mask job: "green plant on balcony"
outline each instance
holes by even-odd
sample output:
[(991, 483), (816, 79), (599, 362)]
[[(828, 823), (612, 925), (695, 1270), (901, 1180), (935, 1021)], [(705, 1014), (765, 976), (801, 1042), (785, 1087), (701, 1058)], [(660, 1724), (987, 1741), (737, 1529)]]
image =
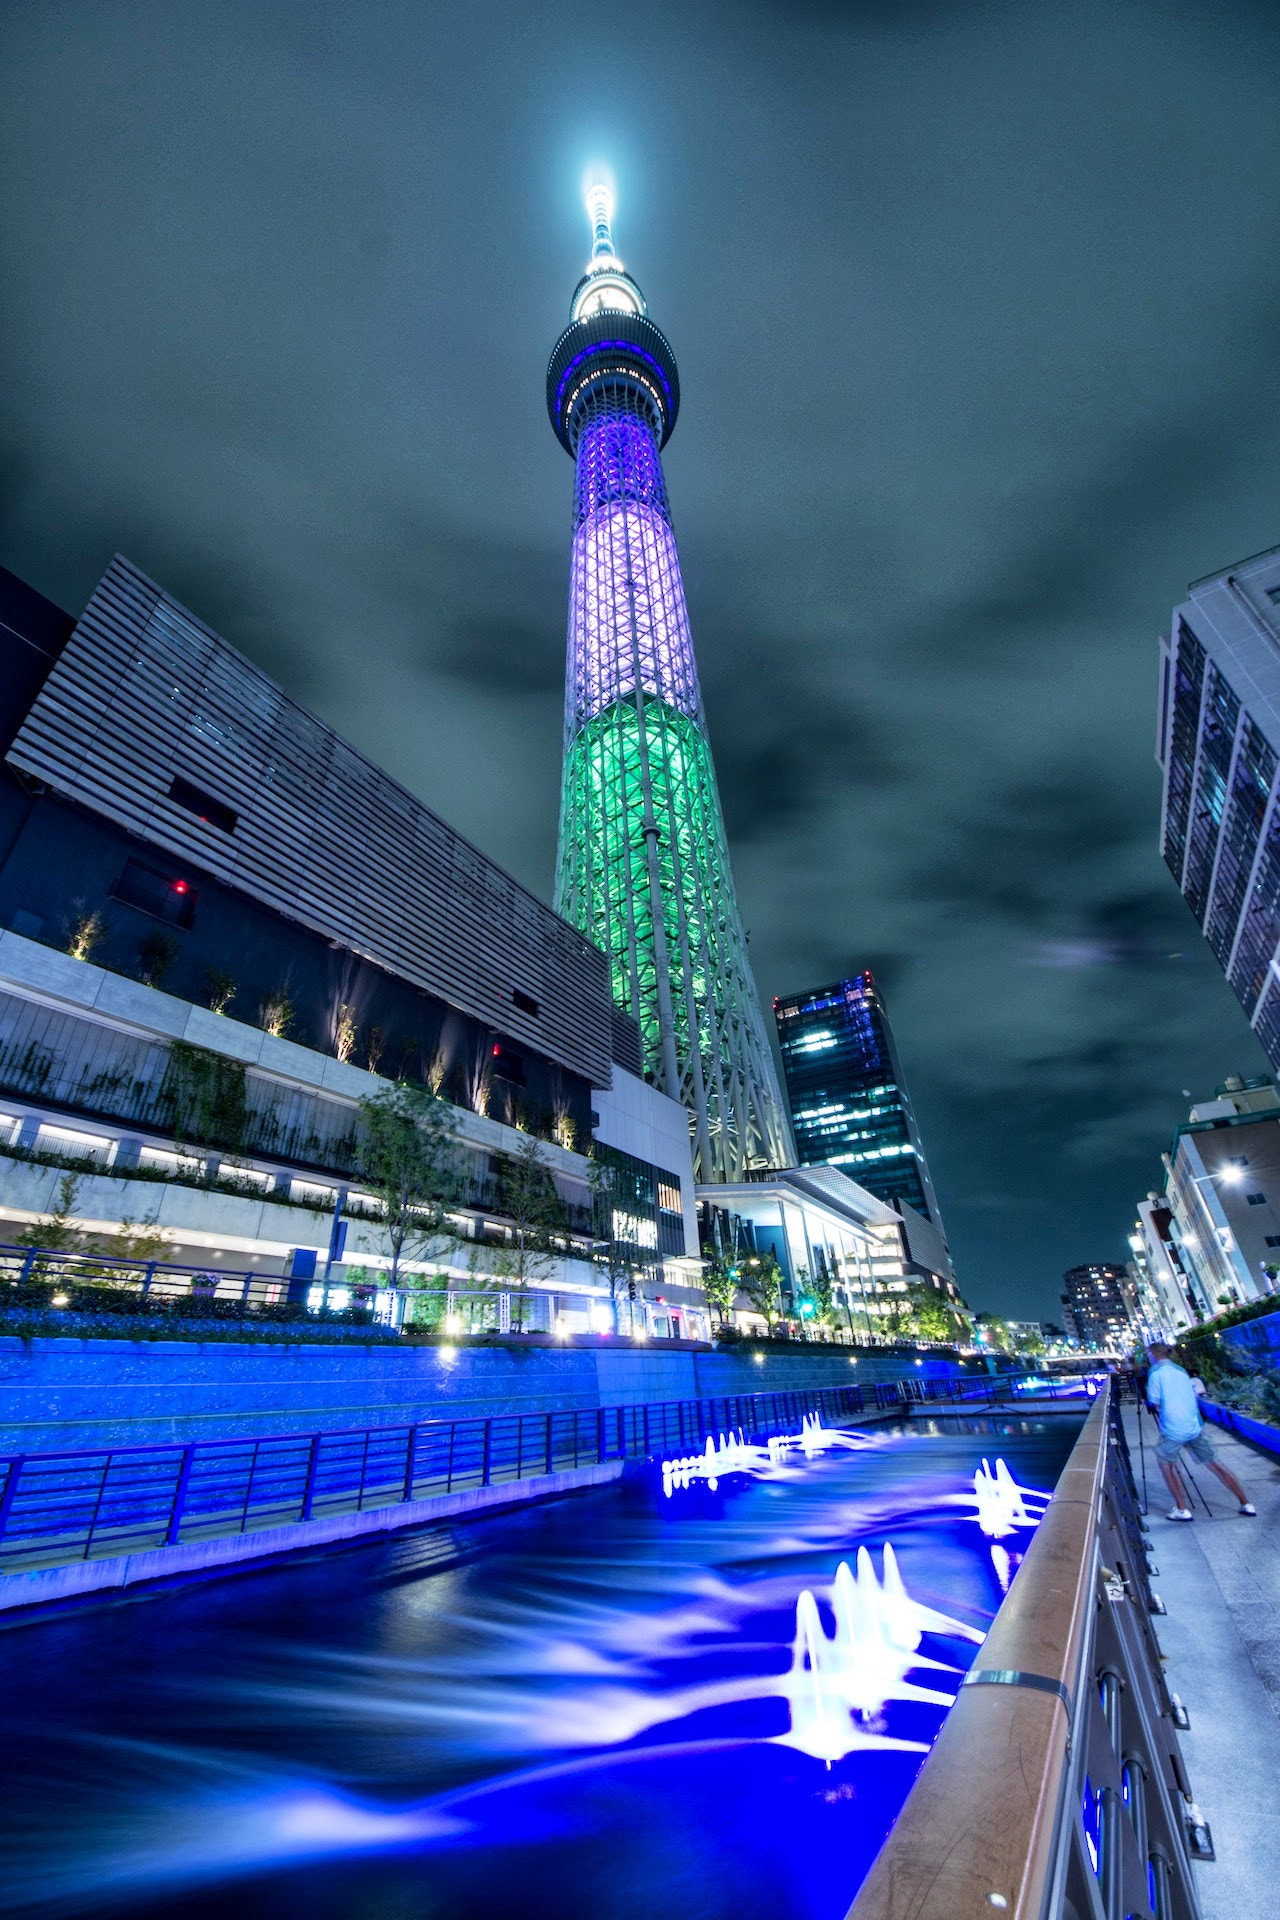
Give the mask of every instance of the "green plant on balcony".
[(265, 1032), (274, 1037), (285, 1037), (293, 1022), (295, 1011), (293, 1000), (287, 986), (281, 985), (265, 998), (260, 1009), (260, 1023)]
[(355, 1050), (358, 1034), (358, 1028), (350, 1006), (345, 1003), (339, 1007), (334, 1023), (334, 1033), (333, 1040), (335, 1056), (342, 1064), (350, 1061)]
[(73, 905), (73, 916), (67, 949), (72, 958), (89, 961), (106, 936), (107, 928), (104, 917), (100, 911), (86, 909), (81, 901)]
[(210, 1010), (217, 1014), (225, 1014), (234, 1000), (238, 990), (238, 982), (228, 973), (218, 968), (208, 968), (205, 977), (205, 999)]

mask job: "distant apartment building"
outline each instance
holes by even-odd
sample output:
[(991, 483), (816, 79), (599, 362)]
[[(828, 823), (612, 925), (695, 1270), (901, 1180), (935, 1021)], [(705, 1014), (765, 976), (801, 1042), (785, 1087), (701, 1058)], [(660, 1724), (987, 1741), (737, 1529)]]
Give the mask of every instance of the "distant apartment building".
[(1276, 808), (1280, 759), (1280, 548), (1275, 548), (1192, 584), (1161, 643), (1157, 757), (1163, 770), (1162, 855), (1273, 1065), (1280, 1068), (1280, 811)]
[(1069, 1269), (1063, 1274), (1064, 1288), (1062, 1307), (1064, 1324), (1085, 1348), (1101, 1352), (1123, 1352), (1133, 1344), (1137, 1329), (1126, 1267), (1111, 1263), (1090, 1263)]
[(1233, 1077), (1217, 1089), (1214, 1099), (1192, 1106), (1187, 1121), (1178, 1127), (1165, 1161), (1169, 1236), (1198, 1317), (1209, 1317), (1228, 1306), (1253, 1300), (1275, 1290), (1274, 1268), (1280, 1267), (1280, 1095), (1271, 1079)]
[(798, 1159), (803, 1167), (833, 1166), (897, 1211), (904, 1224), (903, 1234), (908, 1262), (953, 1280), (938, 1203), (882, 997), (871, 973), (866, 971), (824, 987), (774, 1000), (774, 1012)]

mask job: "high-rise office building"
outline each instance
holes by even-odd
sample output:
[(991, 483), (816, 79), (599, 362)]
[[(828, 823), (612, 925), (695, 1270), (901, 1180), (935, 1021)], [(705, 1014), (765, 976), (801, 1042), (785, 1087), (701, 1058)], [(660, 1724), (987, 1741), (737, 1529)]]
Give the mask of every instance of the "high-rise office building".
[(1110, 1263), (1095, 1263), (1068, 1269), (1063, 1276), (1065, 1290), (1062, 1299), (1064, 1322), (1085, 1347), (1102, 1352), (1125, 1352), (1131, 1347), (1138, 1333), (1134, 1309), (1132, 1284), (1125, 1267)]
[(696, 1169), (702, 1181), (739, 1178), (748, 1169), (786, 1165), (791, 1156), (787, 1124), (737, 906), (660, 456), (675, 424), (680, 399), (677, 367), (668, 341), (648, 317), (642, 292), (613, 249), (610, 191), (596, 186), (587, 197), (593, 236), (591, 259), (571, 301), (571, 322), (555, 346), (547, 375), (547, 404), (554, 431), (575, 464), (563, 778), (556, 890), (557, 910), (609, 956), (614, 1001), (640, 1025), (645, 1077), (685, 1105), (691, 1116)]
[(1280, 547), (1191, 585), (1162, 642), (1157, 757), (1164, 771), (1161, 851), (1274, 1067), (1280, 1063), (1280, 780)]
[(773, 1001), (796, 1148), (801, 1165), (834, 1165), (874, 1195), (894, 1205), (902, 1201), (940, 1227), (938, 1204), (881, 995), (869, 971), (828, 986)]

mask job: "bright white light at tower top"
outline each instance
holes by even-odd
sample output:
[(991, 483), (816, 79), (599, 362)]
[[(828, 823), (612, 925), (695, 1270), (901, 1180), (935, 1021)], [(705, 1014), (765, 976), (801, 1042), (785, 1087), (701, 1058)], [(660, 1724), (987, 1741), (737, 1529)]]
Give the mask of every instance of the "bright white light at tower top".
[(614, 251), (611, 231), (615, 208), (615, 197), (611, 186), (603, 180), (595, 180), (588, 183), (585, 190), (586, 209), (593, 233), (593, 257), (603, 254), (612, 255)]

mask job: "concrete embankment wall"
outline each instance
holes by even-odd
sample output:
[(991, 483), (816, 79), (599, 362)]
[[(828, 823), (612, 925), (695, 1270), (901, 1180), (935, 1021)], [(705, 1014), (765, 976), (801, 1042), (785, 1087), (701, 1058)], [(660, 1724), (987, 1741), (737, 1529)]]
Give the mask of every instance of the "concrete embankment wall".
[(272, 1345), (47, 1338), (28, 1342), (0, 1337), (0, 1454), (241, 1437), (510, 1413), (570, 1410), (770, 1391), (798, 1391), (960, 1371), (953, 1363), (930, 1357), (919, 1367), (901, 1353), (850, 1355), (849, 1349), (768, 1352), (759, 1362), (749, 1354), (678, 1349), (565, 1348), (460, 1345), (453, 1354), (433, 1346)]
[(1244, 1363), (1280, 1370), (1280, 1310), (1225, 1329), (1221, 1339), (1234, 1358)]

